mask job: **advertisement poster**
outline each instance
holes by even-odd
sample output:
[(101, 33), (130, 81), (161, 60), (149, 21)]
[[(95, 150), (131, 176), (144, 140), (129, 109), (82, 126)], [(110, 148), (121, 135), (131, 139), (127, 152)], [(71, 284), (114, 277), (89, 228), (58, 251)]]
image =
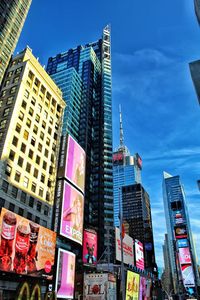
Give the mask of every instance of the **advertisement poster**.
[(113, 274), (108, 274), (108, 280), (107, 295), (107, 300), (117, 300), (117, 293), (116, 278)]
[(107, 296), (108, 278), (108, 274), (100, 274), (95, 273), (91, 274), (84, 274), (84, 295), (83, 299), (86, 300), (107, 300)]
[(183, 248), (188, 247), (188, 243), (187, 239), (179, 239), (177, 240), (178, 246), (178, 248)]
[(75, 270), (75, 254), (72, 253), (63, 249), (59, 249), (58, 254), (57, 264), (56, 281), (55, 289), (57, 293), (57, 297), (60, 298), (69, 299), (73, 299), (74, 293)]
[(126, 293), (126, 300), (138, 300), (139, 298), (140, 280), (140, 275), (136, 273), (129, 271), (127, 271), (127, 276)]
[(186, 248), (179, 248), (179, 258), (180, 264), (190, 264), (191, 262), (191, 258), (189, 249), (188, 247)]
[(68, 138), (67, 155), (66, 160), (65, 177), (69, 180), (76, 186), (84, 193), (85, 183), (85, 177), (86, 157), (85, 152), (77, 142), (69, 135)]
[(136, 240), (135, 241), (135, 247), (136, 263), (136, 267), (142, 270), (144, 270), (144, 256), (143, 245), (140, 241)]
[(186, 226), (177, 226), (179, 227), (174, 227), (175, 233), (175, 237), (178, 239), (185, 238), (187, 237), (187, 233)]
[(140, 277), (140, 287), (139, 300), (145, 300), (146, 298), (146, 278), (144, 277)]
[(10, 272), (48, 279), (48, 280), (52, 280), (53, 275), (54, 261), (56, 242), (56, 233), (35, 223), (16, 214), (4, 208), (2, 208), (0, 216), (0, 270), (6, 272)]
[(190, 264), (188, 265), (181, 265), (181, 269), (183, 281), (184, 286), (187, 287), (191, 287), (195, 286), (194, 277), (193, 268), (192, 270), (192, 265)]
[(83, 263), (85, 264), (89, 264), (96, 265), (97, 261), (97, 234), (95, 231), (91, 230), (84, 230), (83, 241)]
[(63, 197), (62, 206), (61, 219), (60, 234), (82, 245), (83, 225), (84, 200), (83, 195), (74, 188), (69, 184), (66, 182), (64, 182)]
[[(125, 236), (123, 240), (123, 259), (125, 264), (127, 264), (134, 265), (134, 261), (133, 244), (133, 240), (129, 235), (125, 234)], [(115, 235), (116, 253), (116, 260), (121, 261), (121, 245), (120, 236), (120, 232), (119, 228), (116, 227), (115, 230)]]

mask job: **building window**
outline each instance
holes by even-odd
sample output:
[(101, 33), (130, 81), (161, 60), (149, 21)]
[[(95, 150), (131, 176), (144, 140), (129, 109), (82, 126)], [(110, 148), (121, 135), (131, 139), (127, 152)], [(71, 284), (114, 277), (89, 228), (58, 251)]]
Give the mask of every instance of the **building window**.
[(29, 179), (26, 177), (24, 177), (23, 187), (24, 186), (26, 188), (28, 188)]
[(6, 166), (5, 174), (8, 176), (10, 176), (12, 171), (12, 167), (8, 164)]
[(14, 161), (15, 153), (13, 150), (11, 150), (9, 155), (9, 159), (13, 161)]
[(18, 160), (18, 164), (21, 168), (23, 165), (23, 158), (19, 156)]
[(10, 111), (10, 108), (5, 108), (3, 114), (4, 117), (8, 116)]
[(32, 97), (31, 102), (31, 104), (35, 106), (36, 100), (34, 97)]
[(37, 154), (36, 158), (36, 162), (39, 166), (40, 162), (40, 158)]
[(21, 173), (17, 171), (15, 174), (15, 181), (18, 182), (20, 181)]
[(44, 95), (46, 90), (45, 88), (42, 84), (40, 92), (41, 91)]
[(12, 188), (11, 195), (15, 198), (17, 198), (18, 190), (18, 188), (14, 187), (13, 185)]
[(36, 178), (38, 177), (38, 171), (35, 167), (33, 176)]
[(28, 140), (29, 134), (30, 133), (26, 130), (25, 129), (24, 134), (23, 136), (25, 140)]
[(48, 129), (48, 134), (50, 134), (51, 136), (52, 130), (49, 126)]
[(19, 116), (19, 118), (22, 122), (24, 118), (24, 113), (20, 111)]
[(32, 215), (29, 211), (27, 214), (27, 218), (30, 220), (32, 220)]
[(41, 174), (41, 182), (44, 183), (45, 181), (45, 175), (43, 174)]
[(12, 144), (17, 147), (18, 142), (18, 138), (14, 136), (13, 139)]
[(24, 154), (26, 150), (26, 146), (23, 142), (21, 145), (21, 150)]
[(48, 201), (49, 203), (50, 199), (50, 193), (48, 191), (46, 194), (46, 201)]
[(15, 72), (15, 74), (20, 74), (21, 70), (22, 72), (22, 67), (18, 68), (17, 68)]
[(33, 208), (34, 204), (34, 198), (31, 196), (30, 195), (29, 202), (29, 206)]
[(39, 103), (38, 105), (38, 110), (37, 108), (38, 113), (41, 113), (42, 109), (42, 107)]
[(23, 99), (22, 104), (22, 106), (25, 110), (27, 105), (27, 104)]
[(48, 150), (46, 148), (44, 154), (47, 159), (48, 157)]
[(30, 107), (29, 112), (30, 116), (33, 116), (33, 109), (31, 108)]
[(44, 215), (47, 216), (49, 215), (49, 207), (45, 205), (44, 208)]
[(38, 131), (38, 127), (35, 125), (34, 124), (33, 131), (36, 135)]
[(34, 75), (30, 70), (28, 76), (31, 80), (32, 80), (34, 76)]
[(29, 152), (28, 156), (30, 156), (28, 157), (32, 159), (33, 157), (33, 152), (30, 148)]
[(38, 151), (42, 152), (42, 144), (40, 142), (38, 145)]
[(43, 169), (46, 170), (47, 166), (47, 165), (46, 161), (43, 161)]
[(15, 97), (12, 96), (8, 97), (7, 102), (6, 104), (9, 105), (13, 103), (14, 98)]
[(41, 202), (38, 201), (37, 204), (37, 209), (40, 213), (41, 212), (41, 208), (42, 206)]
[(24, 95), (28, 100), (29, 96), (29, 91), (27, 90), (26, 89)]
[(31, 170), (31, 164), (29, 163), (28, 162), (26, 166), (26, 170), (29, 174)]
[(39, 196), (42, 197), (43, 197), (43, 190), (44, 192), (43, 188), (39, 188)]
[(35, 222), (39, 224), (40, 223), (40, 219), (37, 215), (35, 218)]
[(21, 216), (23, 216), (24, 212), (24, 209), (23, 209), (19, 207), (18, 214)]
[(2, 185), (2, 190), (6, 193), (7, 193), (9, 185), (9, 183), (7, 181), (3, 180)]
[(37, 113), (36, 115), (36, 119), (35, 117), (36, 122), (38, 122), (39, 124), (40, 118), (40, 117)]
[(47, 120), (48, 116), (48, 114), (45, 110), (44, 114), (44, 118)]
[(32, 182), (31, 191), (35, 193), (36, 191), (36, 183)]
[(26, 198), (27, 194), (26, 193), (22, 191), (21, 194), (20, 201), (24, 203), (26, 202)]
[(47, 146), (50, 146), (50, 139), (48, 137), (46, 141)]
[(51, 116), (49, 120), (50, 124), (53, 124), (53, 118)]
[(10, 92), (11, 94), (15, 93), (15, 92), (17, 88), (16, 86), (15, 86), (11, 88)]
[(41, 130), (40, 137), (43, 141), (44, 138), (44, 134)]
[(31, 140), (31, 145), (35, 146), (36, 140), (36, 139), (32, 137)]
[(7, 121), (8, 120), (2, 120), (0, 123), (0, 129), (4, 129), (6, 125)]
[(15, 205), (13, 203), (9, 203), (9, 210), (13, 212), (14, 212), (15, 208)]
[(48, 180), (48, 184), (47, 184), (50, 189), (52, 185), (52, 182), (49, 178)]
[(45, 129), (46, 127), (46, 122), (44, 121), (42, 121), (42, 128)]
[(15, 129), (19, 134), (21, 130), (21, 126), (18, 122), (16, 125), (16, 129)]

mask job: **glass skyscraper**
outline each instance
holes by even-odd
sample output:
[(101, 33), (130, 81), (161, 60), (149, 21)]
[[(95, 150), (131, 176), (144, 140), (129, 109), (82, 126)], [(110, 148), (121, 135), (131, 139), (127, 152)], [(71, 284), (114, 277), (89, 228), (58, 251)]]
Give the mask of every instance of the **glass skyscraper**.
[(95, 42), (79, 46), (49, 58), (47, 67), (47, 71), (61, 89), (63, 93), (63, 97), (67, 104), (64, 116), (64, 121), (63, 134), (70, 133), (84, 149), (87, 157), (86, 174), (85, 205), (85, 226), (90, 225), (97, 228), (99, 237), (99, 257), (107, 249), (112, 248), (113, 224), (113, 183), (112, 160), (112, 110), (111, 87), (111, 57), (110, 34), (110, 26), (105, 26), (102, 37)]
[(173, 277), (174, 293), (176, 294), (183, 295), (192, 291), (195, 292), (195, 288), (199, 285), (199, 278), (197, 268), (196, 258), (192, 239), (192, 235), (190, 225), (183, 187), (180, 180), (180, 176), (173, 176), (165, 172), (164, 171), (163, 188), (163, 197), (166, 221), (168, 244), (168, 249), (170, 261), (170, 265), (171, 271)]
[(20, 0), (16, 1), (12, 0), (1, 0), (0, 3), (0, 85), (3, 78), (4, 73), (7, 67), (12, 54), (13, 54), (26, 18), (28, 12), (31, 4), (32, 0)]

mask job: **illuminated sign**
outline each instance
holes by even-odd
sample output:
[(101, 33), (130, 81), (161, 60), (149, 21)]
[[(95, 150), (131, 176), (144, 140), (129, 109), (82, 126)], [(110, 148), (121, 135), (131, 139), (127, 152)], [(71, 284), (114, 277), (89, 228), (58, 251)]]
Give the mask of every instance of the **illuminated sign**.
[(190, 264), (191, 262), (191, 258), (189, 249), (188, 247), (186, 248), (179, 248), (179, 258), (180, 264)]
[(140, 241), (136, 240), (135, 241), (135, 247), (136, 263), (136, 267), (142, 270), (144, 270), (144, 256), (143, 245)]
[(84, 230), (83, 243), (83, 263), (86, 264), (91, 264), (93, 265), (97, 263), (97, 234), (95, 231), (89, 230)]
[(35, 277), (42, 277), (49, 280), (52, 280), (53, 276), (54, 259), (56, 243), (56, 233), (33, 222), (3, 208), (2, 207), (0, 218), (1, 237), (0, 246), (0, 270), (6, 272), (10, 272), (19, 274), (23, 274)]
[[(125, 236), (123, 239), (123, 259), (125, 264), (127, 264), (134, 265), (134, 261), (133, 244), (133, 240), (129, 235), (125, 234)], [(121, 261), (121, 247), (120, 232), (119, 228), (116, 227), (115, 230), (115, 235), (116, 253), (116, 260)]]
[(188, 265), (181, 265), (181, 269), (183, 281), (184, 286), (187, 287), (191, 287), (195, 286), (194, 277), (193, 268), (192, 270), (192, 265), (190, 264)]
[(187, 233), (186, 226), (176, 226), (178, 227), (174, 227), (175, 233), (175, 237), (178, 239), (187, 237)]
[(142, 160), (138, 153), (136, 155), (136, 161), (137, 165), (141, 170), (142, 168)]
[(122, 163), (123, 162), (124, 154), (121, 152), (115, 152), (113, 155), (113, 163)]
[(186, 239), (179, 239), (177, 240), (178, 246), (178, 248), (183, 248), (188, 247), (188, 240)]
[(74, 291), (75, 273), (75, 254), (72, 253), (63, 249), (59, 249), (58, 253), (57, 266), (56, 280), (55, 289), (57, 293), (57, 297), (60, 298), (69, 299), (73, 299), (74, 295)]
[(140, 280), (140, 275), (136, 273), (132, 272), (128, 270), (127, 273), (126, 293), (126, 300), (130, 300), (130, 299), (134, 300), (138, 300), (139, 298)]
[(146, 300), (146, 278), (144, 277), (140, 277), (140, 287), (139, 300)]
[(60, 233), (61, 235), (70, 239), (82, 245), (83, 225), (83, 220), (84, 202), (84, 198), (82, 194), (68, 183), (64, 181), (63, 196), (62, 205), (61, 220)]

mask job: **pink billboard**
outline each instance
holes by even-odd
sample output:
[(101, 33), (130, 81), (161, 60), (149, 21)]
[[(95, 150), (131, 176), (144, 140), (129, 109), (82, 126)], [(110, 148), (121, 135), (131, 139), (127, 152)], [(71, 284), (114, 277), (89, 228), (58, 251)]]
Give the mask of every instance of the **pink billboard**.
[(146, 278), (141, 276), (140, 279), (140, 287), (139, 300), (146, 300)]
[(136, 262), (136, 267), (142, 270), (144, 270), (144, 256), (143, 245), (140, 241), (136, 240), (135, 241), (135, 246)]
[(85, 181), (85, 173), (86, 157), (85, 152), (75, 140), (69, 135), (68, 138), (67, 154), (66, 161), (65, 173), (65, 177), (69, 180), (84, 193)]
[(189, 249), (188, 247), (186, 248), (179, 248), (179, 258), (180, 264), (190, 264), (191, 262), (191, 258)]
[(86, 229), (88, 230), (84, 230), (83, 243), (83, 263), (86, 264), (91, 264), (95, 265), (97, 262), (97, 234), (95, 231)]
[(57, 293), (57, 297), (60, 298), (69, 299), (73, 299), (74, 295), (74, 291), (75, 273), (75, 254), (72, 253), (63, 249), (59, 249), (58, 253), (57, 264), (56, 280), (55, 289)]
[(61, 235), (70, 239), (82, 245), (83, 225), (83, 220), (84, 202), (84, 198), (82, 194), (68, 183), (64, 182), (63, 194), (62, 207), (61, 218), (60, 233)]

